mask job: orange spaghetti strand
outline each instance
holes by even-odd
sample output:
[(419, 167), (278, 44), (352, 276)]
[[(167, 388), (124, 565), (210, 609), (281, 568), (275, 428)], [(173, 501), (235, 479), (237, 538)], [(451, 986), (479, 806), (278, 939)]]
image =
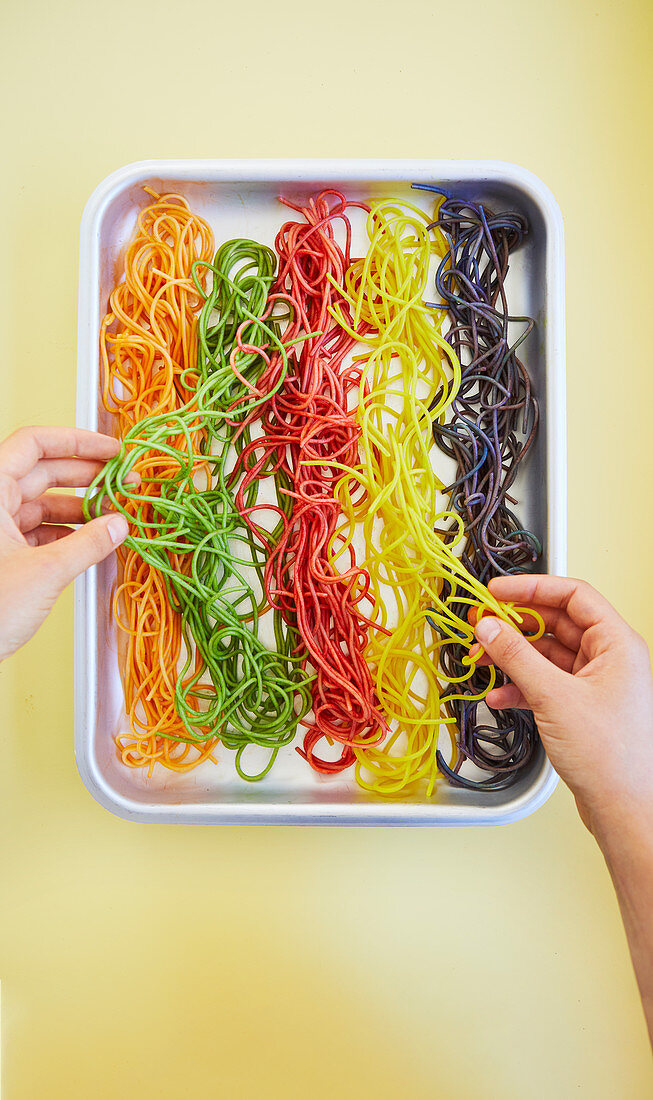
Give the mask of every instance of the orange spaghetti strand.
[[(197, 354), (196, 319), (203, 302), (192, 280), (192, 265), (197, 259), (209, 263), (213, 254), (213, 235), (208, 225), (190, 210), (185, 198), (172, 194), (159, 195), (149, 191), (155, 201), (142, 211), (124, 261), (124, 279), (114, 289), (101, 328), (102, 398), (105, 408), (114, 415), (119, 438), (142, 419), (154, 413), (174, 412), (191, 398)], [(188, 771), (213, 755), (217, 737), (192, 745), (174, 706), (179, 663), (184, 651), (180, 614), (170, 602), (162, 573), (144, 562), (136, 552), (122, 547), (118, 552), (121, 581), (114, 596), (114, 616), (120, 632), (120, 645), (124, 655), (122, 672), (129, 732), (116, 736), (117, 751), (126, 765), (136, 768), (147, 767), (151, 775), (156, 762), (173, 771)], [(176, 474), (177, 464), (160, 453), (149, 452), (133, 467), (148, 483), (148, 494), (156, 493), (152, 477), (165, 479)], [(189, 555), (169, 554), (171, 566), (177, 571), (189, 573)], [(150, 505), (140, 516), (146, 528), (152, 512)], [(173, 442), (179, 450), (187, 448), (183, 437)], [(200, 667), (194, 661), (186, 676), (191, 677)], [(202, 692), (211, 691), (211, 684), (200, 684)], [(199, 440), (198, 434), (192, 440), (194, 450)], [(197, 462), (197, 473), (202, 473), (202, 462)]]

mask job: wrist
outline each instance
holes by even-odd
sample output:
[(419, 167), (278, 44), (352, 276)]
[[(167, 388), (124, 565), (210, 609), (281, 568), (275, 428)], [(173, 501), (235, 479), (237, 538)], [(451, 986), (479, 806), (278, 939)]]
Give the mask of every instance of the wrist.
[(653, 798), (625, 798), (615, 800), (592, 807), (587, 812), (588, 825), (611, 868), (623, 858), (639, 852), (653, 856)]
[(630, 951), (651, 1038), (653, 1043), (653, 938), (651, 920), (653, 909), (653, 801), (650, 797), (633, 802), (626, 800), (600, 814), (592, 822), (592, 827), (602, 851), (614, 885), (626, 932)]

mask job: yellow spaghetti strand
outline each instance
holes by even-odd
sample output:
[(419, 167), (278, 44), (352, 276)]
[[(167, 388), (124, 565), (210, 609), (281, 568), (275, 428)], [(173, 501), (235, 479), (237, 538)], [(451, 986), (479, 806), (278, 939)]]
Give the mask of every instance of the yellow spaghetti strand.
[[(366, 789), (385, 796), (401, 794), (408, 786), (425, 779), (430, 797), (437, 779), (436, 753), (441, 729), (448, 729), (454, 765), (457, 755), (454, 718), (446, 713), (442, 699), (463, 698), (451, 691), (450, 683), (463, 684), (472, 674), (482, 652), (462, 660), (469, 670), (456, 680), (444, 683), (438, 671), (440, 651), (450, 643), (462, 644), (469, 650), (475, 641), (472, 626), (451, 608), (462, 602), (516, 624), (522, 620), (519, 609), (499, 602), (464, 567), (456, 555), (465, 538), (460, 516), (440, 506), (438, 494), (444, 487), (430, 463), (433, 420), (443, 418), (459, 387), (461, 370), (457, 356), (442, 335), (444, 312), (424, 306), (433, 259), (443, 257), (447, 249), (441, 236), (429, 233), (431, 218), (413, 204), (393, 201), (373, 202), (366, 227), (370, 243), (366, 257), (350, 266), (341, 293), (352, 308), (355, 330), (361, 321), (370, 326), (360, 355), (361, 379), (358, 418), (361, 430), (361, 465), (346, 472), (335, 490), (345, 519), (330, 543), (334, 563), (351, 543), (357, 523), (361, 523), (376, 615), (366, 655), (374, 675), (377, 698), (391, 730), (383, 745), (356, 747), (356, 780)], [(348, 325), (337, 306), (331, 311), (345, 330)], [(484, 696), (496, 682), (493, 670)], [(470, 702), (482, 695), (465, 695)]]

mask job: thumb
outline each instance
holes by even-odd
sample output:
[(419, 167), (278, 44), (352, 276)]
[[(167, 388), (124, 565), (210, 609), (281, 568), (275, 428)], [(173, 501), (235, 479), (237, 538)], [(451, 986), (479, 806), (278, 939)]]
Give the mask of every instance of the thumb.
[(115, 514), (105, 515), (89, 521), (68, 535), (40, 549), (39, 552), (43, 557), (47, 556), (52, 562), (59, 586), (63, 589), (76, 577), (92, 565), (102, 561), (125, 540), (130, 530), (124, 515)]
[(484, 616), (477, 623), (475, 629), (476, 637), (493, 663), (506, 673), (519, 690), (531, 709), (538, 709), (550, 696), (558, 691), (566, 674), (535, 649), (518, 630), (498, 618)]

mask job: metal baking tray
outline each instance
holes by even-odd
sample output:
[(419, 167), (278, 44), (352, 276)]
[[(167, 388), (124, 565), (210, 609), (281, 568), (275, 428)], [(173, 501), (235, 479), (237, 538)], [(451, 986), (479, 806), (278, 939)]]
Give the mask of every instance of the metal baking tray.
[[(549, 189), (532, 173), (509, 163), (478, 160), (159, 160), (130, 164), (107, 177), (90, 197), (81, 222), (79, 299), (77, 421), (80, 427), (111, 432), (110, 421), (99, 400), (99, 327), (139, 211), (149, 200), (142, 187), (181, 193), (213, 227), (216, 242), (241, 235), (271, 244), (288, 211), (277, 202), (280, 194), (298, 201), (331, 184), (353, 198), (395, 196), (432, 207), (432, 197), (410, 189), (412, 182), (436, 183), (457, 196), (468, 197), (500, 209), (515, 208), (527, 217), (531, 232), (512, 260), (508, 284), (512, 312), (536, 317), (536, 328), (521, 349), (543, 413), (537, 443), (524, 465), (517, 487), (522, 518), (543, 541), (543, 570), (562, 575), (566, 567), (566, 469), (564, 239), (561, 212)], [(117, 757), (113, 736), (126, 721), (117, 653), (117, 633), (110, 606), (116, 570), (114, 557), (87, 572), (75, 584), (75, 749), (78, 768), (88, 790), (104, 807), (128, 819), (152, 822), (389, 825), (461, 825), (506, 823), (528, 815), (541, 806), (554, 790), (558, 778), (541, 749), (526, 774), (510, 789), (496, 792), (459, 790), (440, 783), (433, 798), (407, 796), (385, 801), (360, 789), (351, 775), (322, 777), (312, 772), (290, 745), (281, 751), (271, 775), (257, 785), (240, 780), (225, 749), (217, 767), (210, 762), (184, 776), (156, 767), (153, 776), (125, 767)], [(361, 236), (353, 242), (353, 255), (365, 249), (361, 220)]]

